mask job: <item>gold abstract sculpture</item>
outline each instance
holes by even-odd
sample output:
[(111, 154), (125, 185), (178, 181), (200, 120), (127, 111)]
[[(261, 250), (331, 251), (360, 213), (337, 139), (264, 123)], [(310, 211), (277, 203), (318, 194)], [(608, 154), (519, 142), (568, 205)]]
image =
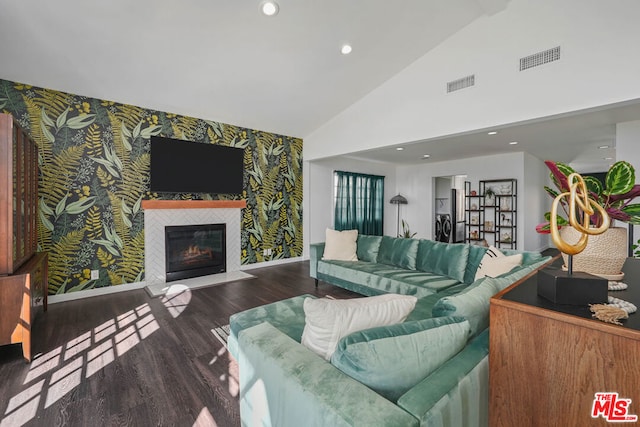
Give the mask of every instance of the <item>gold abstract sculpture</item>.
[[(550, 231), (553, 242), (560, 251), (570, 256), (575, 255), (583, 251), (587, 244), (589, 235), (598, 235), (603, 233), (609, 228), (610, 222), (610, 217), (603, 207), (596, 201), (589, 197), (585, 182), (579, 173), (573, 173), (568, 176), (569, 192), (565, 192), (558, 195), (553, 202), (550, 215)], [(568, 220), (571, 226), (581, 233), (581, 237), (576, 244), (569, 244), (561, 238), (557, 221), (557, 214), (558, 206), (562, 199), (568, 197), (568, 203), (569, 209)], [(590, 228), (590, 217), (594, 215), (596, 210), (603, 220), (599, 227)], [(577, 213), (577, 208), (579, 208), (582, 216), (580, 224)]]

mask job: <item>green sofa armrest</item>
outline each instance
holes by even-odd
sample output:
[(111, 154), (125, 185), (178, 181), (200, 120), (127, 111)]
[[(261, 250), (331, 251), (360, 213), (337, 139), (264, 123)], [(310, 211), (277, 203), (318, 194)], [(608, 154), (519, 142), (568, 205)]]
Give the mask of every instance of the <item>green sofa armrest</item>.
[(420, 419), (420, 426), (439, 427), (463, 427), (484, 426), (488, 425), (488, 371), (489, 329), (485, 329), (482, 333), (468, 342), (466, 347), (459, 353), (398, 399), (398, 405)]
[(315, 243), (310, 245), (310, 277), (317, 279), (317, 271), (318, 261), (321, 260), (324, 252), (325, 244), (324, 242), (320, 243)]
[(266, 322), (239, 332), (240, 406), (242, 426), (276, 426), (280, 427), (323, 426), (418, 426), (418, 420), (402, 409), (340, 371), (332, 365)]

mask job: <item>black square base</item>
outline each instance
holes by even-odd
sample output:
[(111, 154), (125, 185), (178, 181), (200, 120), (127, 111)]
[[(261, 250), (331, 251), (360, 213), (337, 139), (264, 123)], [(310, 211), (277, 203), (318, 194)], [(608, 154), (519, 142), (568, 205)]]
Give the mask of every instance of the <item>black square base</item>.
[(608, 303), (608, 280), (583, 272), (575, 272), (571, 275), (566, 271), (556, 268), (546, 268), (539, 271), (537, 277), (537, 294), (557, 304), (582, 305), (604, 303)]

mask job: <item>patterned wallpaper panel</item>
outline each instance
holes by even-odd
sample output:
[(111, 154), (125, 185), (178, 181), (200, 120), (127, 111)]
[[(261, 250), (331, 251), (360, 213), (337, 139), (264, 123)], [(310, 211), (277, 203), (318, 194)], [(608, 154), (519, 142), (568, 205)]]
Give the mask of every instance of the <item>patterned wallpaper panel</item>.
[[(248, 205), (242, 212), (241, 245), (241, 264), (264, 262), (263, 249), (273, 249), (269, 260), (302, 256), (302, 139), (295, 138), (189, 117), (35, 87), (0, 79), (0, 111), (12, 114), (30, 134), (39, 147), (40, 180), (39, 207), (39, 250), (49, 251), (49, 294), (56, 294), (136, 282), (144, 280), (144, 228), (141, 201), (145, 199), (246, 199)], [(244, 148), (244, 193), (240, 195), (149, 193), (149, 139), (155, 135), (198, 142)], [(91, 270), (100, 270), (100, 279), (91, 281)]]

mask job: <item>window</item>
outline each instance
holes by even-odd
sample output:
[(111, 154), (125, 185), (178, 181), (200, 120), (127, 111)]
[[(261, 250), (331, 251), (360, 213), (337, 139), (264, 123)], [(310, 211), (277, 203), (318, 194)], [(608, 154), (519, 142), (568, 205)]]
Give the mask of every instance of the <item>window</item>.
[(338, 230), (357, 229), (359, 234), (372, 235), (383, 235), (384, 177), (372, 175), (340, 171), (334, 171), (335, 183), (334, 229)]

